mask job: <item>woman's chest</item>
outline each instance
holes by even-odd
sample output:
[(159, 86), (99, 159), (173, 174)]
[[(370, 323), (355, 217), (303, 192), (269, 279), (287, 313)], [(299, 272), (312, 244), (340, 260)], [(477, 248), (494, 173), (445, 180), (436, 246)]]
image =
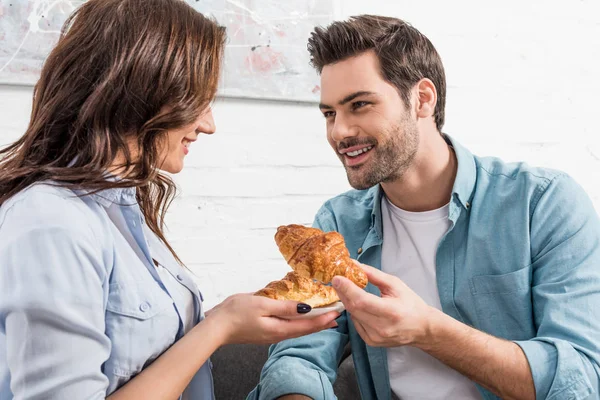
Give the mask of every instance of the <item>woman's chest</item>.
[[(131, 239), (126, 237), (118, 228), (112, 232), (114, 238), (113, 265), (108, 284), (108, 295), (106, 300), (105, 331), (112, 344), (110, 356), (103, 366), (103, 371), (109, 379), (109, 392), (115, 390), (141, 371), (175, 342), (182, 334), (183, 322), (191, 317), (181, 314), (186, 308), (186, 304), (177, 304), (182, 302), (180, 293), (187, 290), (190, 294), (189, 299), (195, 300), (193, 293), (182, 283), (173, 278), (169, 283), (171, 290), (167, 287), (153, 262), (155, 257), (166, 263), (164, 257), (151, 241), (140, 235), (138, 241), (138, 249), (132, 246)], [(177, 297), (169, 293), (174, 291), (172, 285), (182, 286)], [(158, 264), (166, 271), (166, 266)], [(174, 267), (170, 265), (169, 270)]]

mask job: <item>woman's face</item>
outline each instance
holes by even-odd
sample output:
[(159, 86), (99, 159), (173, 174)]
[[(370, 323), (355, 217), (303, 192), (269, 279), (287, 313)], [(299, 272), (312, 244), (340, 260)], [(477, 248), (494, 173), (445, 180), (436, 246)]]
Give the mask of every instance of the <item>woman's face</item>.
[(175, 130), (169, 131), (164, 145), (160, 150), (160, 155), (159, 159), (164, 161), (158, 168), (166, 172), (174, 174), (179, 172), (183, 169), (184, 163), (184, 157), (188, 154), (191, 145), (197, 138), (199, 134), (213, 134), (216, 129), (210, 106), (204, 113), (200, 115), (194, 123)]

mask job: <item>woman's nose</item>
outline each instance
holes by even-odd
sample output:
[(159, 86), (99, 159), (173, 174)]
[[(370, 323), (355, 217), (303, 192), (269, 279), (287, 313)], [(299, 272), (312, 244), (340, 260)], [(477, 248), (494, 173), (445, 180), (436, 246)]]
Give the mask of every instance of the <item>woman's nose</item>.
[(212, 134), (216, 132), (216, 127), (212, 113), (212, 109), (208, 107), (208, 109), (199, 119), (197, 128), (197, 132), (205, 134)]

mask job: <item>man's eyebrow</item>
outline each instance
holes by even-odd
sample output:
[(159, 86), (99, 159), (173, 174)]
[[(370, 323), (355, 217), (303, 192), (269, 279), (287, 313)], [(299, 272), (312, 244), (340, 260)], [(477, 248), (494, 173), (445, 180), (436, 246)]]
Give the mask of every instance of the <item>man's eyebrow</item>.
[[(374, 92), (366, 91), (360, 91), (350, 94), (345, 97), (337, 104), (342, 105), (343, 105), (351, 101), (360, 96), (367, 95), (371, 95), (375, 94)], [(333, 107), (329, 105), (320, 102), (319, 107), (321, 110), (328, 109), (332, 109)]]

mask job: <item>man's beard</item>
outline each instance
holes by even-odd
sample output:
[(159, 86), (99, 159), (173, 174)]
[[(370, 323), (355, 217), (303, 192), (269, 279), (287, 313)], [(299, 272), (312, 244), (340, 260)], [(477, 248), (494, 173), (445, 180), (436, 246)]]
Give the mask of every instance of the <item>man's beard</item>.
[[(351, 167), (345, 166), (349, 183), (354, 188), (358, 190), (364, 190), (380, 183), (391, 182), (401, 177), (409, 167), (414, 159), (418, 149), (419, 143), (419, 133), (415, 122), (409, 117), (404, 119), (398, 124), (393, 126), (382, 136), (388, 139), (384, 142), (379, 143), (369, 152), (373, 152), (365, 163), (355, 167)], [(344, 147), (349, 147), (355, 145), (352, 143), (347, 143)]]

